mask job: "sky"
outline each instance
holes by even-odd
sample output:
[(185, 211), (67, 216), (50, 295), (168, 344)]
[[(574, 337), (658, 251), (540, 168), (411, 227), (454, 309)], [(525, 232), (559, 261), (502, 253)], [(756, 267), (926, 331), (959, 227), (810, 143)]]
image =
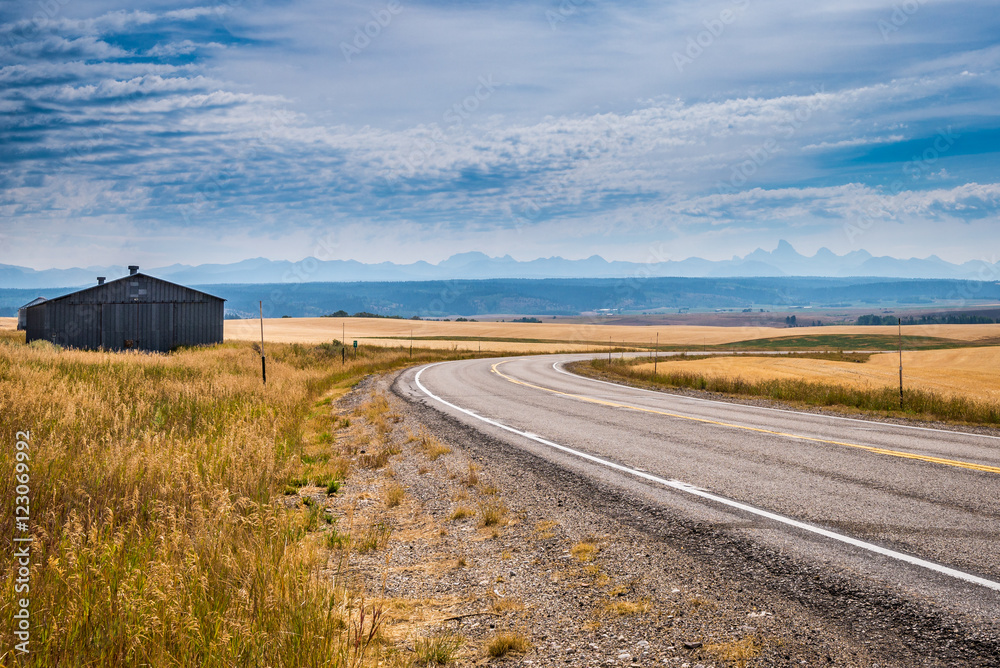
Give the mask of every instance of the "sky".
[(0, 263), (34, 268), (225, 263), (247, 258), (435, 262), (468, 250), (523, 260), (553, 256), (655, 262), (696, 256), (720, 260), (789, 241), (799, 252), (867, 250), (876, 255), (1000, 261), (1000, 15), (993, 1), (936, 0), (807, 2), (742, 0), (696, 2), (325, 0), (151, 2), (28, 0), (0, 4)]

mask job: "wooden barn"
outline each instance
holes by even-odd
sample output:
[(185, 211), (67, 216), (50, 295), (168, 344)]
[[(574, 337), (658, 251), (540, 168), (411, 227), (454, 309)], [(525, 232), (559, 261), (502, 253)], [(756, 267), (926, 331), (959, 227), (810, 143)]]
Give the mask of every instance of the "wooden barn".
[(129, 266), (129, 276), (107, 282), (100, 276), (97, 285), (56, 298), (30, 304), (23, 309), (27, 342), (43, 339), (62, 346), (82, 349), (135, 350), (167, 352), (178, 346), (220, 343), (223, 339), (224, 300), (209, 294), (140, 273), (137, 266)]

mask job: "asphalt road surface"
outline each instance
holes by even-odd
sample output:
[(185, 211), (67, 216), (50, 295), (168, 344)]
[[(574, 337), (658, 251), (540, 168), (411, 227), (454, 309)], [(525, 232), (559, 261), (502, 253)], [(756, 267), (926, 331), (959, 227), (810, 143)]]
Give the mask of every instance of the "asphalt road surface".
[(563, 369), (564, 363), (588, 356), (563, 355), (440, 363), (407, 371), (398, 382), (405, 394), (485, 434), (594, 480), (596, 490), (604, 486), (628, 489), (691, 518), (786, 555), (806, 569), (821, 569), (886, 591), (930, 609), (945, 610), (995, 638), (1000, 618), (1000, 437), (795, 412), (636, 389), (577, 376)]

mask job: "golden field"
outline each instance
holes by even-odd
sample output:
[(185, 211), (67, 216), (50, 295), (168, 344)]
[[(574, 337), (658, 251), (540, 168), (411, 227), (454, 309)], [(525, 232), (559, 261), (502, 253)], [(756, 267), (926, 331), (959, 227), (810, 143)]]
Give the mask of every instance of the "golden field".
[[(463, 322), (423, 321), (371, 318), (284, 318), (264, 320), (265, 340), (288, 343), (319, 343), (344, 338), (349, 342), (356, 340), (361, 344), (385, 346), (408, 345), (408, 338), (445, 337), (440, 340), (423, 340), (416, 344), (421, 347), (474, 350), (517, 353), (566, 351), (585, 352), (609, 345), (652, 345), (658, 333), (660, 345), (698, 346), (723, 344), (762, 338), (849, 334), (878, 335), (896, 335), (896, 327), (833, 326), (788, 328), (684, 326), (625, 326), (583, 323), (562, 323), (546, 320), (540, 323)], [(917, 325), (904, 327), (906, 336), (938, 337), (962, 341), (974, 341), (1000, 337), (1000, 325)], [(225, 340), (260, 341), (260, 324), (258, 320), (227, 320), (225, 324)], [(493, 339), (481, 341), (460, 340), (467, 338)], [(505, 341), (501, 339), (526, 339), (530, 341)]]
[[(332, 413), (330, 402), (365, 375), (456, 356), (424, 351), (407, 352), (369, 347), (343, 365), (334, 347), (273, 344), (267, 351), (267, 387), (261, 384), (259, 352), (248, 342), (176, 351), (168, 355), (67, 350), (43, 341), (25, 345), (23, 335), (7, 329), (0, 333), (0, 438), (8, 446), (0, 450), (1, 530), (7, 537), (31, 535), (30, 591), (25, 593), (10, 575), (0, 585), (1, 666), (243, 666), (359, 668), (390, 665), (377, 638), (377, 605), (346, 573), (344, 549), (335, 549), (319, 503), (306, 504), (296, 493), (303, 485), (333, 493), (352, 467), (342, 448), (352, 447), (343, 421)], [(31, 653), (23, 663), (15, 654), (15, 601), (26, 596), (30, 602)], [(30, 515), (27, 531), (14, 523), (18, 483), (29, 486)], [(0, 567), (7, 575), (19, 572), (14, 551), (0, 552)], [(29, 430), (28, 446), (14, 445)]]
[[(799, 380), (861, 388), (898, 387), (899, 356), (895, 353), (873, 354), (865, 363), (803, 358), (783, 358), (779, 356), (737, 357), (718, 357), (701, 360), (670, 361), (662, 360), (656, 365), (659, 374), (678, 373), (700, 374), (711, 377), (742, 378), (746, 380)], [(973, 347), (956, 349), (903, 352), (904, 387), (950, 396), (1000, 403), (1000, 347)], [(636, 370), (645, 373), (653, 372), (651, 363), (639, 365)]]
[[(593, 323), (545, 321), (539, 323), (485, 322), (453, 322), (372, 318), (280, 318), (264, 320), (265, 342), (316, 344), (344, 338), (349, 342), (357, 339), (360, 344), (384, 346), (406, 346), (411, 333), (421, 348), (479, 350), (517, 354), (523, 353), (564, 351), (583, 352), (607, 347), (609, 341), (614, 345), (650, 346), (658, 336), (662, 346), (688, 346), (717, 345), (762, 338), (791, 338), (814, 335), (896, 335), (897, 327), (834, 326), (789, 328), (686, 326), (628, 326)], [(904, 335), (935, 337), (970, 342), (1000, 338), (1000, 324), (980, 325), (915, 325), (902, 328)], [(225, 337), (226, 341), (260, 341), (260, 322), (256, 320), (225, 320)], [(0, 318), (0, 330), (16, 328), (16, 318)], [(441, 337), (436, 340), (419, 340), (427, 337)]]

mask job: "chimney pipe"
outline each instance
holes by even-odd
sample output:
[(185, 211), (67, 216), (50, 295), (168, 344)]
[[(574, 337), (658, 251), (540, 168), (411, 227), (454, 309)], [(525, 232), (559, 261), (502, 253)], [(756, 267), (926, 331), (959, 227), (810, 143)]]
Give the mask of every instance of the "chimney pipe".
[(139, 269), (139, 266), (135, 265), (131, 265), (127, 267), (129, 268), (130, 275), (136, 275)]
[(98, 285), (104, 285), (106, 278), (107, 277), (99, 276), (97, 279)]

